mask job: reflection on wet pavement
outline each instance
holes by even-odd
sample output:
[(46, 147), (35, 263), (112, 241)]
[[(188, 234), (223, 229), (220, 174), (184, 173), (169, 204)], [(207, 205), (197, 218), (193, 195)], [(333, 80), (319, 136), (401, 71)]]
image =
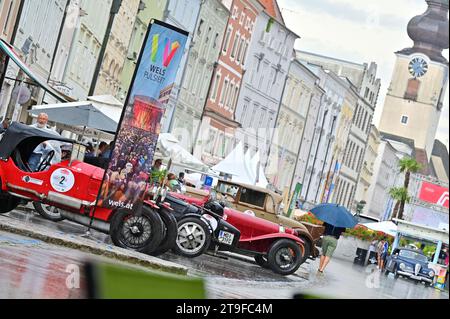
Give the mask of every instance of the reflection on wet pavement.
[(79, 298), (84, 298), (84, 277), (82, 272), (76, 273), (75, 278), (79, 277), (79, 288), (72, 284), (71, 280), (74, 268), (79, 270), (81, 266), (82, 254), (77, 251), (50, 245), (38, 240), (30, 239), (8, 233), (0, 232), (0, 298), (38, 298), (43, 299), (52, 298), (56, 299)]

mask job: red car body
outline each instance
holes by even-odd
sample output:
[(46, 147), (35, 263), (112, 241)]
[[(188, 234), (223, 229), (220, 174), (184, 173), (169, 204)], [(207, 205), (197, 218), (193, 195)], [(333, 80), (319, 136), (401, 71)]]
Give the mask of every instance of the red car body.
[[(224, 211), (223, 219), (238, 229), (241, 233), (239, 243), (237, 248), (239, 249), (256, 252), (263, 254), (267, 253), (274, 241), (283, 238), (295, 241), (299, 245), (303, 254), (304, 251), (303, 242), (297, 235), (295, 230), (290, 228), (286, 228), (266, 220), (229, 208), (225, 208)], [(208, 197), (201, 199), (189, 197), (185, 195), (177, 193), (171, 193), (171, 195), (180, 199), (190, 204), (202, 207), (207, 203)]]

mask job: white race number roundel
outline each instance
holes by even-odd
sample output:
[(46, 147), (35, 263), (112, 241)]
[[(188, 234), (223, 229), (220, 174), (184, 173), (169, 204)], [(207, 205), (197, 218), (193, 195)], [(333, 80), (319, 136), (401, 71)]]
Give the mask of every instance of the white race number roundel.
[(75, 178), (72, 172), (71, 171), (67, 169), (62, 168), (54, 171), (51, 176), (50, 181), (52, 187), (57, 191), (63, 193), (70, 191), (73, 187), (75, 182)]

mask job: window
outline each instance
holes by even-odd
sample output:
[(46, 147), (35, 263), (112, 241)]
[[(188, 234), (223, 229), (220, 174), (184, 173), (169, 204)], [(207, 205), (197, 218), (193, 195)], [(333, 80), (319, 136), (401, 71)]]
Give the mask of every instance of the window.
[(240, 62), (242, 57), (242, 53), (244, 45), (244, 40), (242, 37), (239, 44), (239, 48), (237, 52), (237, 62)]
[(239, 88), (237, 84), (235, 87), (234, 97), (232, 102), (231, 109), (234, 110), (236, 106), (239, 92)]
[(404, 96), (405, 99), (416, 101), (417, 99), (418, 93), (420, 86), (420, 81), (417, 79), (409, 79), (408, 82), (407, 89)]
[(408, 121), (408, 116), (402, 116), (401, 119), (401, 123), (405, 125), (407, 125)]
[(235, 57), (237, 49), (239, 42), (239, 35), (237, 34), (236, 33), (232, 49), (231, 56), (232, 60)]
[(242, 59), (241, 57), (242, 62), (241, 62), (243, 66), (245, 64), (246, 56), (248, 48), (248, 44), (249, 46), (248, 42), (246, 42), (244, 48), (242, 55)]
[(265, 193), (250, 189), (244, 188), (243, 187), (241, 193), (240, 197), (239, 202), (259, 207), (260, 208), (264, 208), (265, 201), (266, 195)]
[(227, 96), (226, 101), (225, 103), (226, 107), (231, 107), (232, 101), (233, 101), (234, 85), (235, 84), (231, 83), (229, 89), (228, 93), (227, 91)]
[(218, 39), (219, 37), (219, 33), (216, 33), (214, 39), (213, 45), (213, 49), (215, 49), (217, 46)]
[(201, 30), (202, 26), (204, 22), (204, 21), (202, 18), (199, 23), (198, 29), (197, 30), (197, 34), (200, 35), (202, 31)]
[(215, 101), (217, 96), (218, 90), (219, 85), (221, 76), (219, 75), (221, 74), (216, 74), (216, 75), (213, 86), (211, 100)]
[(6, 34), (6, 32), (5, 32), (8, 27), (10, 17), (12, 8), (12, 3), (13, 2), (9, 3), (8, 13), (7, 14), (3, 28), (2, 33)]
[(232, 30), (232, 28), (228, 28), (226, 33), (223, 45), (223, 52), (227, 52), (228, 47), (229, 43)]
[(228, 79), (225, 79), (224, 84), (222, 88), (220, 102), (221, 105), (223, 105), (226, 100), (226, 96), (228, 91), (229, 81)]

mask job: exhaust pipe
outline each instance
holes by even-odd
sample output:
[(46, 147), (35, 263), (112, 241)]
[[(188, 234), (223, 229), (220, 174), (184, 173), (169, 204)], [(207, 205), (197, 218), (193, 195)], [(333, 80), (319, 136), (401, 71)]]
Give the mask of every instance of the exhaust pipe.
[[(66, 211), (60, 211), (61, 216), (68, 220), (78, 223), (85, 226), (89, 227), (89, 226), (91, 222), (91, 218), (90, 217), (77, 214)], [(110, 223), (99, 220), (95, 219), (94, 218), (91, 228), (104, 233), (109, 234), (110, 228)]]

